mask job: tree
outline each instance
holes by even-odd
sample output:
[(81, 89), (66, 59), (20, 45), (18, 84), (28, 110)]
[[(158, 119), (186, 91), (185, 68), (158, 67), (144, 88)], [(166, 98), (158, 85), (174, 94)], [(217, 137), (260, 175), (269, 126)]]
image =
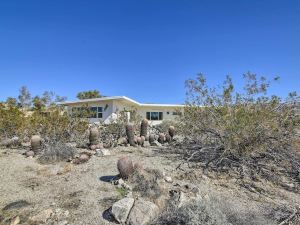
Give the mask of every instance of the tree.
[(68, 97), (56, 95), (53, 91), (45, 91), (42, 96), (41, 99), (41, 100), (45, 105), (46, 106), (51, 106), (56, 105), (56, 103), (60, 102), (64, 102), (67, 98)]
[(40, 110), (44, 109), (46, 105), (45, 104), (43, 100), (43, 99), (38, 96), (35, 96), (32, 101), (33, 103), (34, 110), (40, 111)]
[(30, 107), (31, 105), (31, 95), (27, 87), (26, 86), (22, 86), (19, 91), (19, 94), (18, 99), (22, 108), (25, 109)]
[(81, 100), (83, 99), (87, 99), (98, 98), (103, 97), (98, 90), (87, 90), (89, 91), (84, 91), (80, 92), (77, 94), (77, 98)]
[(9, 107), (17, 107), (18, 103), (16, 98), (10, 97), (9, 96), (6, 100), (6, 105)]

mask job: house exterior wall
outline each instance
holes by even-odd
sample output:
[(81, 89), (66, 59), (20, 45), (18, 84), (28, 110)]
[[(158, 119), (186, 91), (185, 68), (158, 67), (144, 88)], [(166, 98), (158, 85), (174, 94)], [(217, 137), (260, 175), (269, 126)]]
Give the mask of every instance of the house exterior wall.
[(91, 118), (89, 119), (91, 123), (98, 122), (102, 121), (103, 122), (109, 119), (113, 112), (113, 106), (112, 101), (102, 101), (100, 102), (96, 102), (84, 103), (86, 104), (79, 103), (73, 104), (68, 106), (68, 112), (71, 116), (73, 106), (74, 107), (80, 107), (84, 106), (91, 107), (103, 107), (102, 118)]
[(80, 107), (84, 106), (93, 107), (103, 107), (103, 116), (101, 119), (97, 118), (90, 118), (90, 123), (99, 122), (110, 123), (114, 121), (116, 118), (118, 113), (124, 110), (128, 110), (129, 111), (134, 109), (137, 110), (138, 115), (142, 118), (146, 118), (146, 113), (149, 112), (162, 112), (163, 114), (163, 120), (152, 120), (154, 121), (149, 120), (149, 124), (151, 125), (155, 125), (159, 124), (164, 120), (174, 120), (178, 117), (172, 113), (176, 111), (180, 108), (173, 106), (164, 106), (138, 105), (127, 101), (121, 100), (110, 100), (106, 101), (102, 101), (85, 103), (86, 104), (80, 103), (75, 103), (71, 105), (68, 105), (68, 111), (70, 115), (73, 107)]
[(164, 120), (176, 120), (177, 116), (172, 113), (178, 110), (178, 107), (164, 106), (158, 106), (160, 107), (154, 106), (141, 106), (138, 108), (138, 112), (139, 114), (142, 118), (146, 118), (146, 113), (149, 112), (162, 112), (163, 114), (163, 120), (152, 120), (154, 121), (149, 120), (149, 124), (151, 125), (155, 125), (159, 124)]

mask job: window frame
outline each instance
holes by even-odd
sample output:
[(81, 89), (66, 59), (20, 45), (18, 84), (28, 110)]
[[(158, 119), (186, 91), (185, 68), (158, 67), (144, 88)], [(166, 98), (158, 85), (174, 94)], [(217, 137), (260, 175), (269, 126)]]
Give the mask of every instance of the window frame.
[[(146, 114), (146, 119), (150, 121), (162, 121), (163, 119), (163, 112), (161, 111), (147, 111)], [(158, 119), (153, 119), (153, 114), (158, 114), (154, 117)]]

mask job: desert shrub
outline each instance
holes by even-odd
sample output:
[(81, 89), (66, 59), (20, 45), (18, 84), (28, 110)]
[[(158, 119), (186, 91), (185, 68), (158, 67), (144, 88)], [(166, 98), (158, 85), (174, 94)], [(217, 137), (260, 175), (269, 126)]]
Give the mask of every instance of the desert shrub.
[(168, 133), (168, 130), (170, 126), (172, 126), (177, 127), (178, 125), (178, 121), (176, 120), (164, 120), (159, 124), (154, 126), (154, 128), (158, 130), (161, 133)]
[(80, 138), (85, 135), (85, 133), (88, 127), (88, 121), (83, 119), (71, 117), (59, 107), (51, 108), (47, 113), (43, 112), (37, 111), (32, 114), (26, 121), (27, 122), (26, 127), (26, 132), (28, 135), (39, 134), (44, 138), (45, 138), (46, 142), (54, 142), (61, 141), (59, 142), (75, 141), (76, 138)]
[(132, 177), (131, 177), (130, 181), (133, 185), (133, 189), (136, 193), (137, 191), (141, 197), (151, 199), (149, 200), (154, 200), (160, 197), (163, 193), (162, 187), (161, 187), (159, 182), (163, 177), (162, 173), (158, 170), (154, 169), (148, 169), (142, 170), (136, 170)]
[(295, 129), (298, 124), (297, 117), (295, 113), (296, 99), (296, 95), (291, 93), (287, 101), (289, 104), (282, 102), (280, 98), (276, 96), (267, 96), (267, 90), (270, 84), (264, 77), (257, 78), (256, 75), (248, 73), (244, 75), (245, 81), (245, 93), (234, 93), (234, 85), (228, 76), (221, 90), (209, 88), (203, 75), (199, 75), (196, 80), (189, 80), (185, 83), (188, 89), (187, 102), (182, 122), (184, 133), (198, 142), (206, 146), (216, 147), (224, 149), (224, 154), (229, 153), (233, 154), (237, 156), (257, 151), (265, 152), (269, 148), (284, 148), (294, 141), (295, 137)]
[(4, 104), (0, 104), (0, 138), (11, 138), (14, 136), (19, 136), (19, 134), (21, 134), (24, 129), (25, 123), (24, 124), (25, 118), (25, 113), (15, 106), (5, 106)]
[(44, 163), (53, 163), (61, 161), (66, 161), (71, 160), (74, 156), (76, 152), (76, 149), (63, 143), (58, 143), (54, 144), (46, 145), (41, 152), (39, 158), (38, 157), (39, 162)]
[(290, 93), (287, 99), (283, 100), (276, 96), (268, 96), (267, 91), (272, 82), (263, 77), (258, 77), (254, 74), (248, 73), (244, 75), (245, 84), (243, 93), (235, 92), (233, 83), (229, 75), (221, 88), (209, 88), (207, 84), (204, 76), (200, 74), (196, 80), (192, 79), (186, 82), (187, 90), (187, 98), (185, 110), (181, 118), (179, 127), (181, 132), (186, 138), (188, 144), (180, 150), (187, 162), (196, 162), (203, 167), (226, 171), (229, 168), (236, 167), (235, 171), (243, 178), (248, 172), (249, 177), (262, 176), (276, 182), (280, 182), (282, 175), (290, 177), (290, 181), (297, 184), (297, 180), (300, 155), (295, 150), (295, 146), (298, 142), (296, 131), (299, 126), (299, 115), (295, 112), (299, 102), (296, 93)]
[(227, 221), (226, 216), (219, 208), (218, 206), (214, 204), (214, 201), (208, 201), (204, 199), (198, 201), (192, 202), (188, 204), (184, 205), (179, 208), (174, 208), (172, 207), (167, 209), (157, 220), (152, 223), (152, 225), (231, 225)]

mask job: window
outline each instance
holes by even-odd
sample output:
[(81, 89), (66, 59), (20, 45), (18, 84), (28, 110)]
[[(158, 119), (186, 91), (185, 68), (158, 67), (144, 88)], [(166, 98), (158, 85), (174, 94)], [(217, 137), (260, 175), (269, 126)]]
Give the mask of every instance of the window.
[(103, 116), (103, 107), (73, 107), (72, 110), (72, 115), (73, 117), (86, 118), (102, 118)]
[(146, 112), (146, 118), (149, 120), (163, 120), (163, 112)]
[(103, 116), (103, 107), (97, 107), (98, 111), (97, 114), (98, 118), (102, 118)]

